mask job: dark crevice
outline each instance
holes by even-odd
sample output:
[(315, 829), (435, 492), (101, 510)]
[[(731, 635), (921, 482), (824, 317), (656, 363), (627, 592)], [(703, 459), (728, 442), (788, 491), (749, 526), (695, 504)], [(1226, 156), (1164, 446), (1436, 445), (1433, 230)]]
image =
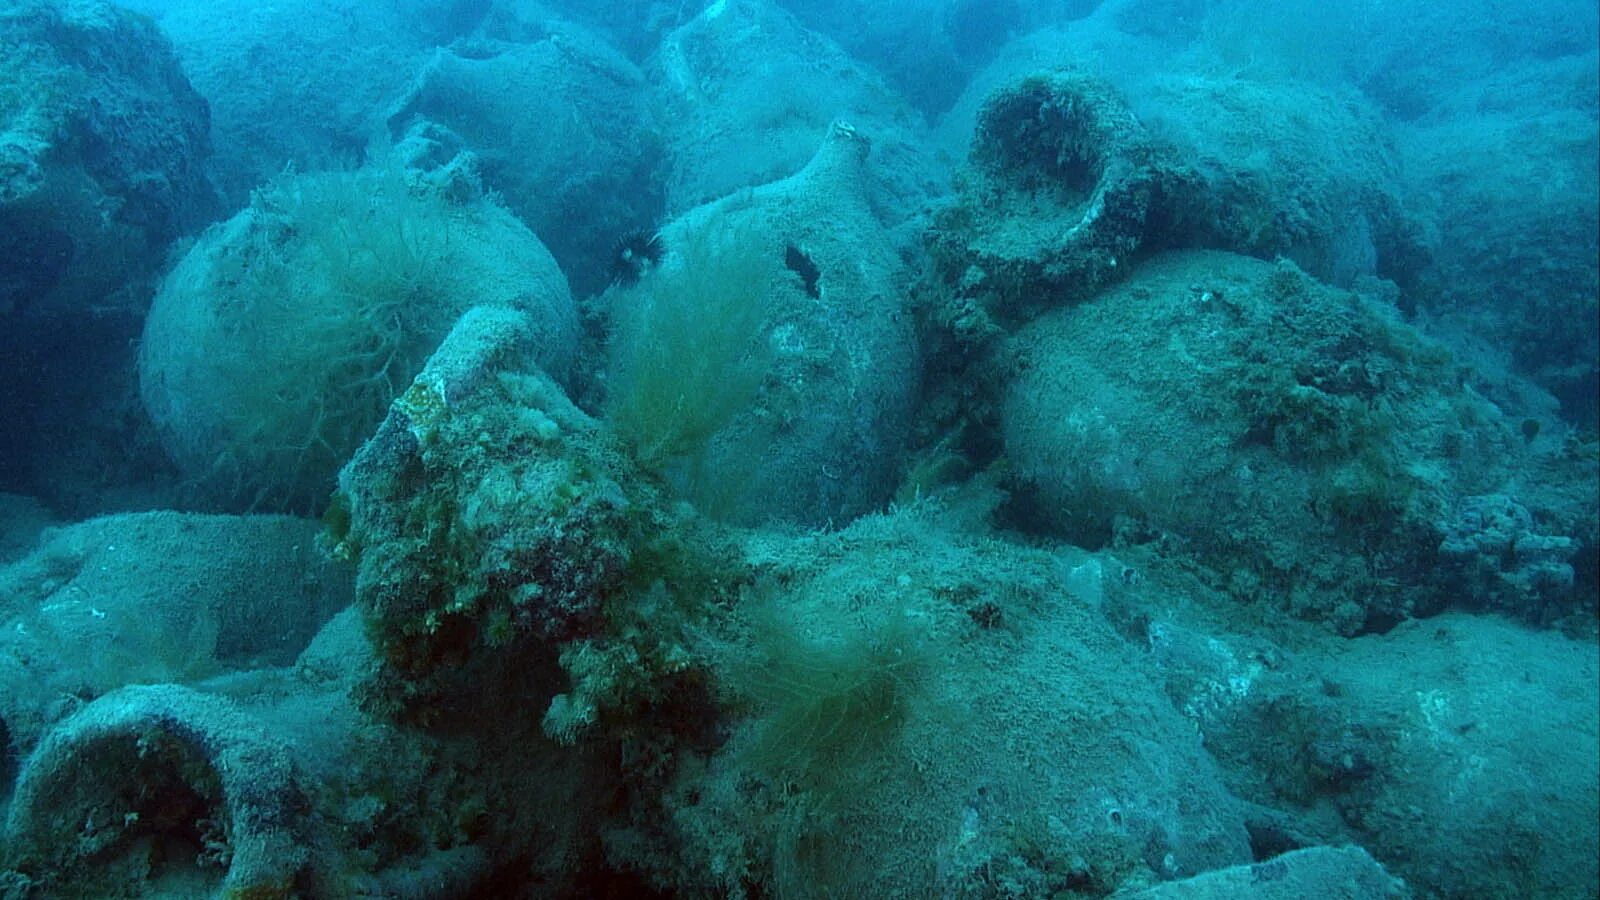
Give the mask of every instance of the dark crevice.
[(813, 260), (803, 251), (792, 244), (787, 244), (785, 251), (785, 263), (786, 267), (800, 276), (804, 284), (807, 295), (814, 299), (818, 299), (820, 295), (818, 284), (820, 277), (820, 270)]

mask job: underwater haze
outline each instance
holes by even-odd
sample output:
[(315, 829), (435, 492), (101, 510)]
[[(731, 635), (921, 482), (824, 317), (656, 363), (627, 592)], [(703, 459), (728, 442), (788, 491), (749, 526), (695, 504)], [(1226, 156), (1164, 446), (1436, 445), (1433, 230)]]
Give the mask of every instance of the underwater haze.
[(0, 898), (945, 900), (1513, 900), (1600, 897), (1600, 11), (1588, 0), (682, 0), (0, 0), (0, 888)]

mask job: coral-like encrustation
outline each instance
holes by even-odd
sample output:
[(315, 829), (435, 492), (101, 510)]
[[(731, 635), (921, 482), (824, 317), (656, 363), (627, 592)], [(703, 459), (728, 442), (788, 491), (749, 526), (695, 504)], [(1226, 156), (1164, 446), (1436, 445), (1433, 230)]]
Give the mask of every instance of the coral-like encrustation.
[[(1078, 305), (1045, 314), (1017, 332), (1005, 346), (1008, 359), (1028, 361), (1006, 384), (1001, 407), (1002, 429), (1017, 493), (1015, 520), (1083, 546), (1141, 547), (1169, 558), (1192, 558), (1239, 599), (1264, 600), (1348, 634), (1467, 602), (1457, 582), (1440, 578), (1439, 546), (1458, 498), (1486, 492), (1504, 477), (1499, 466), (1527, 451), (1502, 415), (1456, 382), (1446, 352), (1373, 299), (1324, 287), (1294, 267), (1211, 251), (1182, 251), (1147, 260), (1131, 278)], [(1519, 607), (1516, 614), (1540, 620), (1548, 613)]]
[(603, 605), (625, 586), (640, 506), (626, 480), (630, 465), (606, 445), (598, 425), (569, 402), (562, 391), (532, 364), (535, 329), (525, 314), (503, 309), (476, 309), (465, 315), (373, 436), (340, 475), (339, 518), (344, 524), (336, 552), (359, 561), (358, 594), (371, 612), (379, 654), (404, 683), (403, 695), (425, 699), (472, 687), (473, 679), (489, 677), (471, 666), (486, 648), (535, 640), (553, 656), (560, 643), (597, 634)]
[(1444, 523), (1444, 535), (1439, 547), (1440, 555), (1457, 570), (1471, 605), (1481, 605), (1535, 619), (1557, 612), (1573, 591), (1575, 575), (1571, 561), (1579, 549), (1576, 541), (1567, 536), (1543, 534), (1528, 509), (1514, 498), (1501, 494), (1465, 496), (1456, 506), (1454, 518)]

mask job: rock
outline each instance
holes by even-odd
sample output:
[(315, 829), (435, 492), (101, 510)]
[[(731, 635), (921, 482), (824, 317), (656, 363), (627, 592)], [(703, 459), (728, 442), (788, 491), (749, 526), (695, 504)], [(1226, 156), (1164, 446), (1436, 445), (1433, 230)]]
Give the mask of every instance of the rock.
[(430, 54), (436, 35), (427, 34), (420, 17), (408, 20), (404, 3), (369, 3), (358, 0), (290, 0), (267, 4), (246, 0), (222, 0), (202, 6), (138, 0), (128, 2), (145, 6), (171, 41), (186, 73), (211, 109), (214, 148), (213, 177), (232, 209), (250, 203), (250, 192), (288, 170), (309, 171), (374, 162), (367, 156), (370, 143), (383, 130), (383, 112), (403, 91)]
[(1528, 509), (1512, 497), (1497, 494), (1463, 497), (1456, 507), (1454, 517), (1444, 524), (1440, 555), (1458, 571), (1466, 595), (1476, 603), (1530, 620), (1547, 620), (1570, 602), (1576, 576), (1571, 562), (1578, 550), (1578, 543), (1567, 536), (1542, 534)]
[(1361, 847), (1312, 847), (1289, 852), (1265, 861), (1245, 866), (1236, 866), (1147, 889), (1114, 895), (1115, 900), (1299, 900), (1310, 896), (1327, 900), (1395, 900), (1409, 896), (1402, 882), (1392, 877)]
[(204, 168), (211, 151), (207, 105), (186, 79), (168, 42), (147, 18), (106, 3), (12, 2), (0, 16), (0, 39), (8, 49), (0, 71), (0, 199), (0, 257), (8, 261), (0, 275), (0, 320), (15, 333), (20, 315), (78, 317), (109, 308), (143, 311), (146, 291), (167, 243), (211, 214), (215, 201)]
[(1376, 772), (1335, 798), (1337, 806), (1364, 846), (1407, 881), (1458, 896), (1590, 896), (1600, 888), (1600, 865), (1592, 850), (1600, 836), (1593, 810), (1600, 805), (1600, 713), (1593, 699), (1600, 661), (1593, 643), (1540, 632), (1490, 616), (1451, 614), (1353, 642), (1325, 665), (1324, 676), (1342, 686), (1347, 719), (1376, 737)]
[[(1514, 364), (1559, 399), (1563, 419), (1592, 431), (1600, 420), (1600, 176), (1591, 163), (1600, 152), (1595, 106), (1600, 84), (1593, 47), (1586, 52), (1496, 69), (1489, 78), (1477, 64), (1465, 69), (1473, 76), (1439, 85), (1439, 105), (1428, 114), (1396, 128), (1407, 186), (1437, 226), (1435, 289), (1421, 304), (1440, 319), (1511, 355)], [(1575, 38), (1581, 30), (1568, 23), (1545, 32), (1550, 39)], [(1409, 77), (1393, 82), (1402, 91), (1412, 88)]]

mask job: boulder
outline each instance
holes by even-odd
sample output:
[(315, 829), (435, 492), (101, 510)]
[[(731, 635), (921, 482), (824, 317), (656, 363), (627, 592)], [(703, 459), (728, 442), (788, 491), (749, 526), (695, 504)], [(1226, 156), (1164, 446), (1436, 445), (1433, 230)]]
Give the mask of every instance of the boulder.
[(187, 80), (169, 43), (148, 18), (103, 2), (67, 3), (27, 0), (0, 11), (0, 41), (8, 48), (0, 67), (0, 224), (0, 319), (9, 333), (27, 327), (16, 323), (23, 315), (81, 317), (115, 307), (141, 312), (148, 300), (147, 289), (168, 242), (211, 215), (216, 202), (204, 170), (211, 151), (208, 106)]

